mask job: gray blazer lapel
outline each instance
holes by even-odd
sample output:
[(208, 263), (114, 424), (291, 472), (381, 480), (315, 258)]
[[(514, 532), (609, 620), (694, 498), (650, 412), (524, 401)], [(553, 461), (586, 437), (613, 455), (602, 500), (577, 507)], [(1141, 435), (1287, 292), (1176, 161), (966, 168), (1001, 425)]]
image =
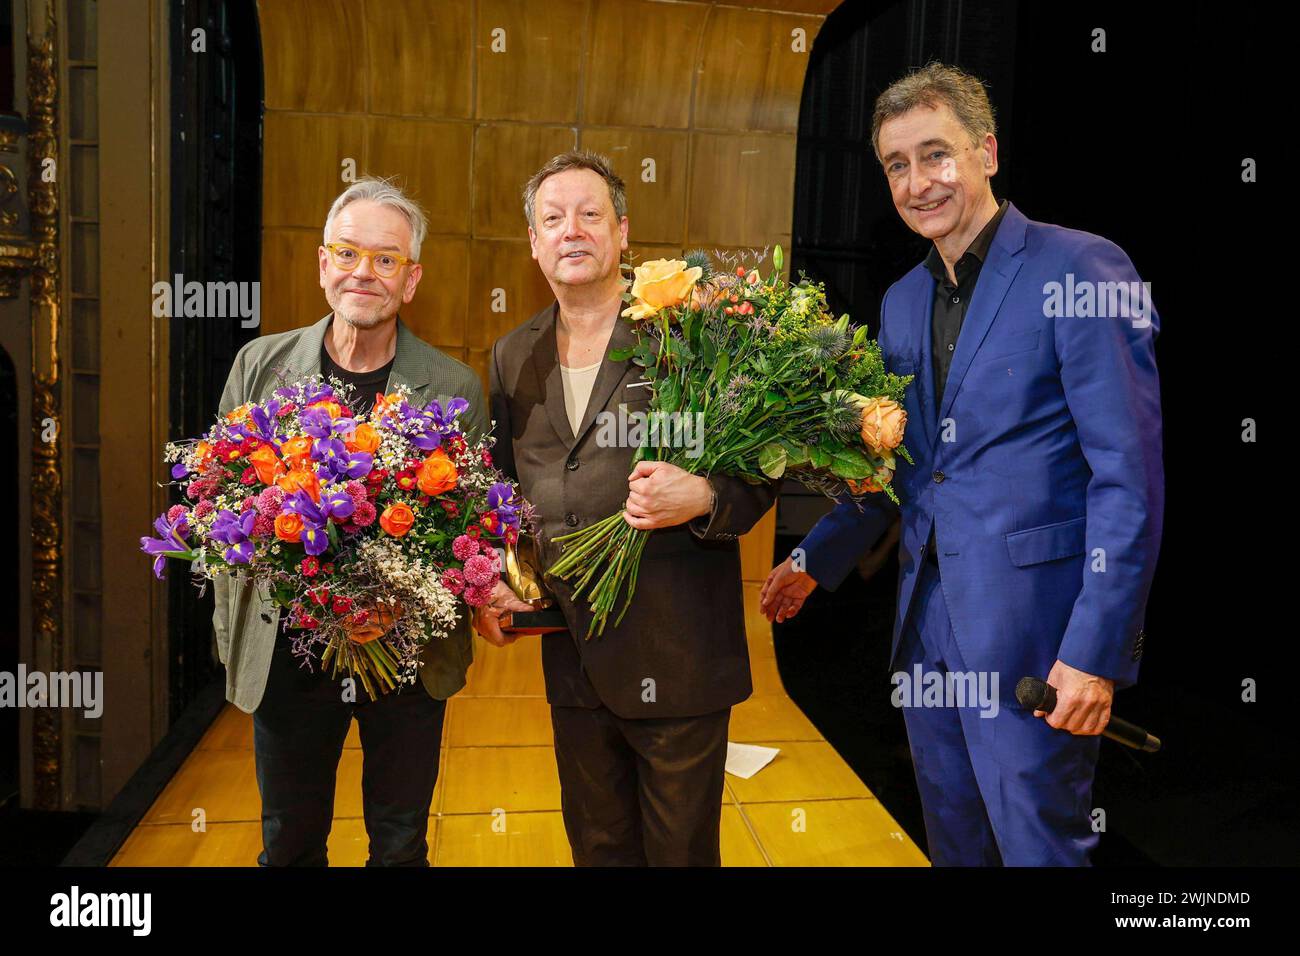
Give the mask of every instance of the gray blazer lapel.
[(430, 347), (421, 342), (401, 320), (399, 315), (397, 319), (397, 337), (394, 360), (386, 391), (391, 391), (396, 384), (406, 384), (415, 392), (422, 393), (431, 380), (431, 372), (429, 356)]
[(325, 335), (330, 328), (333, 317), (332, 311), (313, 325), (305, 329), (289, 354), (286, 363), (291, 370), (287, 381), (292, 381), (297, 378), (315, 375), (321, 373), (320, 354)]

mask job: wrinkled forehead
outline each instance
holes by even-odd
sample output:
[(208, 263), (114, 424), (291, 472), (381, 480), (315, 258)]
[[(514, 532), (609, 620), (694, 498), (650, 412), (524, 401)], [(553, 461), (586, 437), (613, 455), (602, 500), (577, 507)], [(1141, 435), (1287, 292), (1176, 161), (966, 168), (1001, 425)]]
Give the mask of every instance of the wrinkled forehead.
[(405, 217), (396, 208), (367, 200), (357, 200), (344, 207), (336, 216), (332, 223), (331, 240), (344, 241), (369, 249), (392, 251), (402, 254), (409, 253), (411, 238), (411, 228)]

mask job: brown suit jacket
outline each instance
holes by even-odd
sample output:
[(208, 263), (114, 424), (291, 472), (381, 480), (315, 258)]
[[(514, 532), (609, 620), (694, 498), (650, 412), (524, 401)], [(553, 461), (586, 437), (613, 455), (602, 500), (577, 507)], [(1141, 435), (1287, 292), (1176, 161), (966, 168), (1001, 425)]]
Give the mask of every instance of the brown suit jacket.
[[(547, 697), (552, 704), (593, 708), (602, 704), (622, 718), (686, 717), (715, 712), (746, 699), (753, 692), (745, 633), (738, 537), (750, 529), (773, 504), (779, 483), (755, 485), (727, 476), (709, 477), (718, 497), (712, 513), (686, 525), (652, 531), (643, 553), (635, 596), (621, 624), (615, 625), (621, 597), (601, 636), (585, 639), (591, 616), (586, 594), (575, 603), (568, 582), (548, 581), (568, 622), (570, 631), (541, 636)], [(650, 398), (638, 365), (603, 359), (576, 440), (566, 414), (555, 335), (558, 306), (555, 302), (494, 343), (490, 372), (490, 399), (496, 439), (496, 463), (520, 483), (521, 491), (537, 508), (539, 553), (547, 567), (561, 554), (550, 538), (589, 526), (622, 508), (626, 498), (634, 448), (599, 446), (595, 421), (599, 411), (645, 412)], [(629, 322), (617, 321), (608, 349), (630, 346), (636, 341)]]

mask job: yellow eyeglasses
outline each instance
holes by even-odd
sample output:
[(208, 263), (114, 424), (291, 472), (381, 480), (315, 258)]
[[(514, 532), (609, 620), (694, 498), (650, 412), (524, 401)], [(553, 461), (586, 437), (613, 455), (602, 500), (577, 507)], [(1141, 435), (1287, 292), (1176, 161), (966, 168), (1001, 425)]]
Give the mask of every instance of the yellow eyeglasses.
[(331, 242), (324, 244), (336, 266), (345, 271), (353, 271), (365, 257), (370, 259), (372, 269), (379, 277), (392, 278), (404, 265), (416, 263), (411, 258), (386, 251), (364, 249), (345, 243)]

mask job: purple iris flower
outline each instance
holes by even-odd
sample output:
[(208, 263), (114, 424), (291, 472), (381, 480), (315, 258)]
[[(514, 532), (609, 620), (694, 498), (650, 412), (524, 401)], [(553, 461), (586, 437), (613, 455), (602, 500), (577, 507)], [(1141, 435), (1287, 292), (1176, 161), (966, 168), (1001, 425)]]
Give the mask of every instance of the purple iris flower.
[(407, 436), (413, 445), (425, 452), (430, 452), (440, 447), (442, 440), (442, 434), (430, 425), (421, 432)]
[(338, 478), (362, 478), (370, 472), (373, 464), (373, 454), (360, 452), (349, 454), (343, 441), (335, 438), (318, 438), (312, 445), (311, 457), (324, 466), (324, 475), (318, 468), (318, 475), (327, 480)]
[(282, 507), (284, 512), (296, 514), (302, 518), (305, 526), (323, 527), (327, 519), (327, 515), (322, 511), (320, 505), (316, 503), (306, 491), (298, 490), (285, 497)]
[(278, 449), (279, 443), (275, 428), (278, 413), (283, 404), (277, 399), (273, 399), (264, 406), (254, 405), (249, 412), (255, 428), (251, 430), (245, 428), (245, 433), (264, 439)]
[(519, 526), (518, 506), (513, 502), (514, 490), (510, 483), (496, 482), (489, 488), (487, 499), (489, 508), (495, 510), (503, 526), (514, 527), (517, 531)]
[(444, 431), (453, 424), (457, 416), (468, 408), (469, 404), (465, 398), (455, 397), (449, 400), (445, 409), (435, 400), (429, 403), (425, 408), (425, 412), (440, 429)]
[(163, 571), (167, 557), (185, 557), (190, 555), (191, 548), (185, 539), (188, 533), (188, 524), (187, 515), (181, 514), (175, 523), (169, 521), (165, 512), (156, 519), (154, 525), (160, 537), (155, 538), (141, 537), (141, 551), (154, 556), (153, 570), (156, 577), (161, 580), (164, 576)]
[(324, 382), (318, 383), (313, 382), (307, 385), (304, 390), (304, 397), (303, 404), (308, 405), (323, 400), (331, 400), (335, 398), (335, 393), (332, 387)]
[(191, 468), (183, 462), (179, 462), (172, 467), (171, 472), (172, 479), (179, 479), (183, 478), (191, 472)]
[(310, 456), (314, 461), (328, 463), (331, 459), (346, 455), (347, 451), (344, 443), (341, 439), (330, 437), (317, 437), (312, 444)]
[(328, 531), (323, 527), (304, 527), (300, 536), (300, 541), (308, 555), (317, 556), (323, 553), (329, 546)]
[(333, 431), (333, 423), (328, 411), (323, 408), (309, 408), (303, 410), (299, 416), (299, 422), (303, 432), (314, 438), (320, 439), (329, 438)]
[(329, 543), (327, 527), (328, 513), (322, 506), (313, 500), (307, 492), (300, 490), (284, 498), (283, 511), (298, 514), (302, 519), (304, 525), (299, 539), (308, 555), (319, 555), (327, 548)]
[(254, 545), (250, 539), (256, 517), (255, 508), (240, 515), (228, 509), (222, 509), (214, 521), (210, 534), (211, 539), (229, 545), (224, 554), (225, 560), (232, 564), (248, 564), (254, 552)]
[(365, 452), (349, 453), (345, 458), (339, 460), (335, 471), (339, 478), (345, 477), (353, 479), (360, 479), (369, 474), (373, 465), (373, 454)]
[(337, 489), (323, 496), (321, 503), (321, 511), (329, 517), (342, 520), (351, 516), (355, 509), (355, 502), (351, 495), (341, 489)]
[(406, 421), (417, 424), (419, 431), (407, 432), (408, 439), (418, 448), (426, 452), (430, 452), (440, 447), (443, 439), (443, 429), (440, 423), (441, 410), (435, 402), (424, 409), (416, 409), (403, 402), (402, 412)]
[(313, 500), (307, 492), (299, 490), (286, 497), (282, 506), (284, 511), (297, 514), (302, 518), (305, 526), (324, 528), (329, 518), (344, 519), (350, 517), (355, 508), (355, 502), (347, 492), (341, 489), (336, 489), (322, 497), (319, 503)]

